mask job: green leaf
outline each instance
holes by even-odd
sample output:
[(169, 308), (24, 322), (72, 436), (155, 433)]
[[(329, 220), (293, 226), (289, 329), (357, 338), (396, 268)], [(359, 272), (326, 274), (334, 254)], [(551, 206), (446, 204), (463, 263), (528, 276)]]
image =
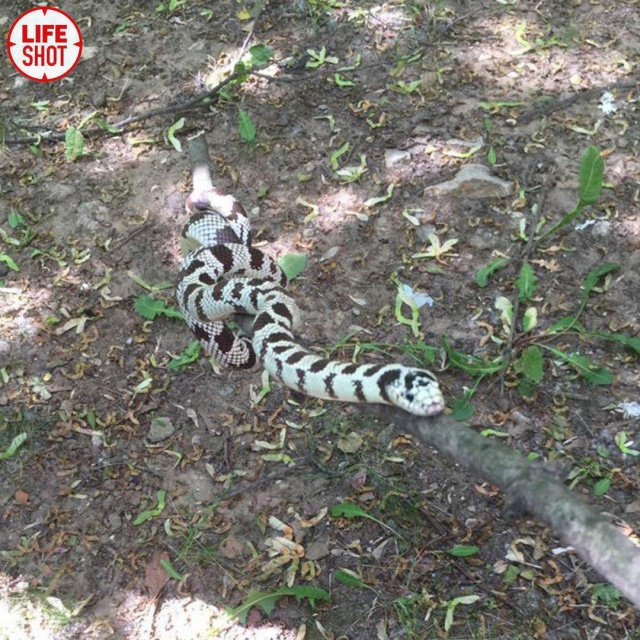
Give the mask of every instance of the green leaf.
[(452, 412), (451, 417), (458, 421), (463, 421), (469, 419), (474, 415), (476, 410), (473, 404), (471, 404), (470, 399), (465, 395), (457, 398), (452, 402), (450, 407)]
[(11, 229), (15, 229), (23, 225), (24, 221), (24, 217), (20, 214), (11, 209), (8, 215), (8, 223)]
[(307, 254), (301, 253), (296, 254), (285, 254), (278, 260), (278, 264), (285, 274), (288, 280), (291, 281), (303, 272), (306, 267), (307, 261)]
[(349, 570), (343, 569), (339, 569), (334, 572), (334, 576), (336, 580), (348, 586), (354, 586), (364, 588), (369, 588), (367, 584), (362, 581), (355, 573)]
[(636, 337), (628, 336), (624, 334), (615, 334), (599, 332), (590, 332), (584, 331), (589, 335), (612, 341), (618, 342), (635, 351), (640, 356), (640, 338)]
[(529, 380), (537, 384), (541, 382), (543, 377), (543, 359), (542, 350), (536, 344), (528, 347), (524, 350), (520, 359), (518, 362), (518, 370), (524, 374)]
[(371, 518), (370, 514), (355, 503), (341, 503), (332, 507), (330, 513), (331, 517), (341, 517), (351, 519), (360, 517), (367, 518)]
[(487, 159), (490, 165), (493, 166), (496, 164), (497, 159), (497, 155), (494, 147), (492, 146), (491, 146), (488, 152)]
[(580, 323), (576, 321), (574, 317), (563, 317), (558, 320), (551, 325), (548, 330), (551, 333), (558, 333), (570, 328), (572, 328), (579, 332), (586, 331), (585, 327)]
[(448, 551), (449, 555), (456, 557), (467, 557), (479, 554), (479, 549), (477, 546), (467, 545), (455, 545)]
[(489, 277), (497, 270), (502, 268), (510, 262), (510, 258), (502, 257), (493, 261), (484, 267), (480, 268), (476, 273), (475, 279), (477, 284), (482, 288), (485, 288), (488, 284)]
[(290, 587), (283, 587), (271, 592), (250, 591), (243, 604), (236, 608), (228, 610), (229, 615), (240, 620), (242, 623), (246, 623), (247, 617), (250, 610), (255, 606), (260, 607), (266, 615), (270, 615), (274, 608), (277, 600), (282, 597), (293, 596), (299, 601), (303, 599), (308, 600), (311, 606), (314, 606), (316, 601), (320, 600), (330, 602), (331, 600), (330, 595), (324, 590), (317, 587), (309, 586), (294, 586)]
[(528, 307), (523, 316), (523, 331), (528, 332), (535, 328), (537, 324), (537, 307)]
[(446, 339), (447, 338), (443, 338), (443, 345), (448, 356), (450, 364), (472, 375), (489, 375), (503, 370), (505, 366), (505, 362), (502, 356), (497, 358), (492, 362), (488, 362), (477, 357), (464, 354), (456, 351), (450, 347)]
[(4, 451), (0, 451), (0, 460), (5, 460), (10, 458), (14, 456), (17, 451), (27, 439), (27, 433), (23, 432), (13, 438), (8, 448)]
[(7, 264), (8, 268), (16, 272), (19, 272), (20, 270), (18, 266), (15, 262), (10, 256), (5, 253), (0, 253), (0, 262), (5, 262), (3, 263)]
[(251, 57), (251, 61), (253, 66), (257, 67), (261, 67), (267, 65), (273, 57), (273, 50), (267, 46), (263, 44), (256, 44), (249, 49), (249, 53)]
[(163, 301), (154, 299), (146, 295), (141, 295), (136, 298), (134, 304), (135, 311), (145, 319), (152, 320), (161, 315), (183, 319), (185, 318), (182, 313), (174, 309), (167, 307)]
[(356, 86), (356, 83), (352, 80), (345, 78), (338, 73), (334, 73), (334, 80), (335, 84), (339, 87), (351, 87)]
[(388, 187), (385, 195), (378, 197), (374, 197), (369, 199), (365, 201), (364, 206), (366, 208), (370, 208), (386, 202), (391, 199), (394, 189), (394, 183), (389, 183)]
[(604, 161), (598, 148), (594, 146), (590, 146), (585, 151), (582, 157), (580, 172), (579, 201), (582, 206), (594, 204), (599, 198), (603, 183), (604, 167)]
[(538, 279), (533, 268), (528, 262), (524, 262), (522, 266), (518, 277), (515, 282), (517, 288), (519, 292), (520, 301), (524, 302), (530, 299), (534, 293)]
[(132, 523), (134, 526), (138, 526), (148, 520), (161, 514), (164, 509), (166, 505), (165, 501), (166, 495), (166, 490), (159, 490), (157, 493), (157, 504), (154, 509), (146, 510), (140, 513)]
[(248, 113), (241, 109), (239, 109), (239, 118), (238, 129), (241, 139), (247, 143), (251, 143), (254, 142), (256, 135), (256, 128)]
[(347, 152), (348, 152), (350, 148), (350, 142), (345, 142), (341, 147), (330, 154), (330, 163), (332, 170), (336, 171), (339, 167), (339, 158)]
[(582, 290), (581, 301), (582, 303), (586, 300), (601, 278), (606, 275), (620, 268), (620, 265), (616, 263), (609, 263), (607, 262), (595, 268), (586, 276), (581, 285)]
[(576, 370), (581, 377), (594, 384), (601, 385), (609, 385), (613, 383), (614, 377), (612, 373), (603, 367), (593, 363), (585, 356), (565, 353), (548, 345), (544, 345), (544, 347), (558, 357), (567, 362)]
[(77, 158), (82, 156), (84, 152), (84, 137), (82, 133), (73, 126), (67, 128), (65, 135), (65, 156), (68, 161), (75, 161)]
[(173, 371), (177, 371), (198, 360), (203, 347), (199, 341), (191, 341), (184, 351), (176, 358), (171, 360), (167, 365), (167, 369)]
[(608, 491), (610, 487), (611, 483), (611, 478), (602, 478), (594, 484), (593, 491), (594, 495), (599, 496), (605, 495)]
[(469, 595), (455, 598), (449, 602), (447, 606), (444, 624), (444, 628), (445, 632), (449, 631), (453, 624), (454, 611), (456, 607), (460, 604), (472, 604), (479, 600), (479, 595)]
[(168, 576), (176, 580), (182, 580), (183, 576), (174, 569), (171, 563), (167, 560), (161, 559), (160, 564)]
[(180, 153), (182, 149), (180, 141), (175, 137), (175, 132), (183, 128), (186, 118), (182, 117), (172, 125), (169, 128), (167, 132), (167, 137), (169, 141), (175, 149), (177, 151)]

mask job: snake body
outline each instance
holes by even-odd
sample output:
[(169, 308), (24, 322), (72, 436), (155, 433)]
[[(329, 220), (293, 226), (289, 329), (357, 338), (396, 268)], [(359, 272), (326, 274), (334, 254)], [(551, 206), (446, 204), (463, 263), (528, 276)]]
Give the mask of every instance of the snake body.
[[(416, 415), (426, 416), (443, 411), (444, 402), (437, 380), (430, 371), (398, 364), (356, 364), (322, 358), (299, 345), (293, 333), (300, 324), (300, 310), (286, 290), (287, 278), (275, 261), (268, 255), (252, 246), (249, 219), (242, 205), (234, 198), (212, 184), (205, 139), (201, 136), (191, 140), (194, 189), (185, 204), (189, 217), (182, 231), (182, 247), (185, 254), (176, 295), (179, 306), (190, 329), (217, 362), (236, 368), (252, 368), (258, 359), (269, 373), (289, 387), (312, 397), (347, 402), (378, 403), (394, 405)], [(252, 338), (234, 333), (224, 320), (235, 314), (248, 314), (254, 317)]]

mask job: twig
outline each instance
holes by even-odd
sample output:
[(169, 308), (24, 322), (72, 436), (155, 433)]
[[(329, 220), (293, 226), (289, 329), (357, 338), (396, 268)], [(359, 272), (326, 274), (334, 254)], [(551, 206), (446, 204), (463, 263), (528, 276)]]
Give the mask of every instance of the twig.
[(399, 430), (412, 434), (421, 444), (433, 446), (450, 459), (465, 466), (480, 477), (503, 490), (510, 504), (548, 524), (564, 543), (571, 546), (584, 560), (640, 609), (640, 549), (607, 520), (586, 504), (556, 478), (549, 465), (529, 460), (498, 442), (487, 439), (461, 423), (443, 415), (429, 419), (412, 416), (398, 409), (370, 405), (365, 409), (394, 423)]
[(547, 101), (541, 104), (535, 105), (531, 108), (523, 112), (517, 119), (517, 124), (521, 125), (529, 123), (535, 118), (550, 114), (560, 110), (566, 109), (578, 101), (590, 99), (597, 96), (606, 91), (610, 91), (614, 89), (630, 89), (638, 86), (638, 80), (621, 80), (610, 84), (594, 88), (575, 94), (570, 97)]
[[(154, 117), (179, 114), (189, 111), (209, 107), (211, 103), (206, 101), (217, 97), (218, 93), (227, 85), (240, 77), (246, 75), (246, 71), (237, 71), (219, 83), (213, 89), (197, 94), (192, 98), (186, 101), (172, 105), (151, 109), (134, 116), (126, 118), (110, 126), (118, 131), (109, 131), (97, 126), (82, 133), (86, 137), (98, 137), (108, 135), (119, 135), (125, 132), (128, 127)], [(65, 139), (66, 133), (62, 132), (47, 131), (39, 135), (9, 138), (4, 139), (4, 144), (27, 144), (38, 143), (42, 141), (61, 141)]]

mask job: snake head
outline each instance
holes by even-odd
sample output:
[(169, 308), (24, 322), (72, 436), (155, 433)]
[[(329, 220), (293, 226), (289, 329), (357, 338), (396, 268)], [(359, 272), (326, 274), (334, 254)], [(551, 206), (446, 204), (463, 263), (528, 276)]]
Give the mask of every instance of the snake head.
[(400, 377), (386, 389), (390, 400), (393, 404), (415, 415), (424, 417), (435, 415), (442, 412), (445, 407), (445, 402), (436, 378), (430, 371), (422, 369), (408, 368)]

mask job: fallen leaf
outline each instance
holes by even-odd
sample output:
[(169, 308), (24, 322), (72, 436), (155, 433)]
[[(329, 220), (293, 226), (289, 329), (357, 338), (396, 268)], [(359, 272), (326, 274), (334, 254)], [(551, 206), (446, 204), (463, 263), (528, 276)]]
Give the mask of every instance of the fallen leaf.
[(159, 594), (164, 586), (169, 580), (169, 576), (165, 570), (161, 565), (162, 560), (169, 562), (169, 556), (167, 552), (156, 552), (145, 568), (145, 576), (144, 583), (148, 590), (151, 597), (155, 599)]

